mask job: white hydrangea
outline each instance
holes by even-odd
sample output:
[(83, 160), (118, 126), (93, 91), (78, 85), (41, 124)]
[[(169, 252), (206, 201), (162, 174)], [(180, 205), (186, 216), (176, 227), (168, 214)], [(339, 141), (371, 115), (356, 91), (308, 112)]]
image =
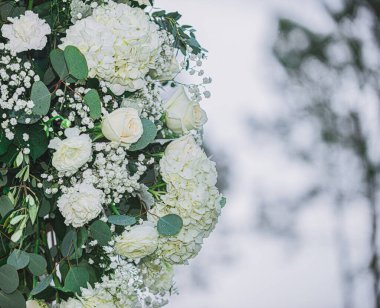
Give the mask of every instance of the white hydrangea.
[(58, 138), (55, 138), (50, 141), (49, 148), (55, 149), (56, 151), (53, 155), (52, 164), (57, 170), (61, 172), (65, 172), (74, 173), (90, 159), (92, 155), (92, 144), (91, 139), (88, 135), (84, 134), (80, 135), (80, 130), (77, 128), (69, 128), (65, 130), (66, 139), (62, 140)]
[(126, 4), (109, 1), (107, 5), (97, 7), (93, 12), (93, 15), (78, 21), (67, 30), (67, 35), (62, 41), (60, 48), (62, 49), (69, 45), (74, 45), (85, 55), (90, 69), (89, 73), (90, 77), (96, 77), (106, 82), (109, 87), (116, 95), (120, 95), (127, 91), (135, 91), (144, 87), (146, 82), (144, 78), (153, 67), (159, 55), (161, 43), (157, 25), (149, 20), (149, 18), (141, 8), (133, 8)]
[(163, 261), (158, 263), (157, 260), (153, 261), (149, 260), (144, 260), (144, 262), (140, 263), (139, 267), (141, 271), (144, 283), (145, 286), (154, 294), (160, 294), (164, 295), (171, 291), (173, 287), (174, 283), (173, 279), (174, 277), (174, 273), (173, 266), (168, 263)]
[(157, 255), (162, 256), (166, 261), (176, 264), (181, 264), (186, 263), (188, 259), (195, 257), (200, 251), (204, 238), (208, 237), (214, 228), (221, 210), (221, 197), (216, 187), (217, 177), (215, 163), (208, 159), (205, 153), (196, 143), (194, 139), (190, 134), (172, 142), (167, 148), (164, 156), (160, 162), (161, 174), (164, 180), (167, 184), (167, 194), (162, 197), (162, 203), (158, 203), (151, 211), (149, 218), (152, 221), (157, 221), (157, 216), (160, 217), (170, 214), (178, 214), (183, 220), (183, 227), (179, 234), (173, 237), (160, 237)]
[(3, 37), (8, 39), (10, 47), (13, 52), (17, 53), (29, 50), (42, 50), (46, 46), (47, 40), (47, 35), (51, 34), (51, 29), (49, 25), (44, 20), (39, 18), (38, 15), (29, 10), (24, 13), (26, 14), (15, 18), (7, 18), (12, 24), (6, 24), (2, 26), (1, 31)]
[(57, 203), (58, 207), (62, 214), (65, 219), (65, 225), (71, 225), (76, 228), (82, 227), (84, 225), (94, 219), (100, 214), (102, 210), (103, 196), (103, 192), (95, 188), (89, 184), (82, 183), (76, 185), (70, 189), (58, 199)]
[(80, 300), (74, 298), (70, 298), (66, 301), (62, 301), (58, 306), (60, 308), (84, 308), (84, 306)]

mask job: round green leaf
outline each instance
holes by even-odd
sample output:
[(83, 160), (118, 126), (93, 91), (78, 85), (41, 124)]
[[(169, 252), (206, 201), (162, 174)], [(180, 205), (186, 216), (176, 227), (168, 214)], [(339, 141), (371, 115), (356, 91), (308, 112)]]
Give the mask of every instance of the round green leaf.
[(115, 225), (124, 226), (128, 226), (132, 225), (136, 223), (136, 218), (132, 216), (122, 215), (113, 215), (108, 217), (108, 222)]
[(67, 46), (64, 51), (64, 58), (65, 58), (69, 73), (71, 75), (79, 80), (83, 80), (87, 78), (88, 76), (88, 71), (89, 73), (87, 62), (84, 56), (79, 50), (79, 49), (73, 46)]
[(34, 115), (36, 115), (43, 116), (47, 114), (50, 108), (51, 99), (51, 95), (49, 90), (46, 86), (42, 81), (38, 81), (33, 84), (31, 92), (31, 100), (33, 101), (34, 105), (33, 109), (32, 110)]
[(11, 265), (18, 270), (25, 268), (29, 263), (30, 260), (29, 255), (29, 254), (24, 251), (15, 249), (12, 253), (8, 258), (7, 260), (7, 264)]
[(17, 271), (14, 267), (8, 264), (1, 266), (0, 269), (0, 289), (7, 293), (7, 294), (12, 293), (18, 288), (19, 284), (19, 279)]
[(101, 111), (101, 101), (99, 95), (97, 91), (93, 89), (92, 89), (86, 93), (84, 97), (84, 101), (86, 105), (90, 108), (90, 116), (92, 119), (96, 119), (100, 118), (102, 114)]
[(32, 253), (29, 254), (30, 260), (28, 267), (32, 274), (36, 276), (40, 276), (46, 272), (47, 263), (44, 257), (40, 255), (36, 254), (30, 254)]
[(65, 58), (64, 53), (61, 49), (55, 49), (50, 52), (50, 59), (52, 66), (54, 70), (58, 75), (61, 80), (65, 79), (69, 74)]
[(147, 119), (142, 119), (142, 122), (144, 131), (142, 137), (135, 143), (130, 146), (129, 150), (132, 151), (138, 151), (143, 149), (148, 146), (148, 145), (154, 141), (157, 135), (157, 128), (155, 124), (151, 121)]
[(60, 248), (62, 255), (62, 256), (66, 257), (74, 253), (75, 245), (76, 247), (77, 236), (76, 232), (73, 230), (71, 230), (67, 232), (62, 241)]
[(108, 244), (112, 237), (112, 234), (110, 228), (105, 222), (98, 220), (91, 224), (91, 225), (89, 229), (93, 238), (98, 241), (99, 245), (104, 246)]
[(39, 281), (33, 289), (30, 294), (33, 296), (38, 294), (45, 290), (50, 284), (53, 278), (52, 275), (46, 276), (43, 280)]
[(170, 214), (160, 218), (157, 224), (157, 229), (159, 233), (160, 234), (166, 236), (174, 236), (178, 234), (181, 230), (183, 226), (183, 221), (181, 217), (175, 214)]
[(0, 307), (9, 308), (7, 307), (18, 308), (26, 308), (26, 302), (22, 294), (18, 290), (10, 294), (6, 294), (5, 292), (0, 291)]
[(84, 267), (72, 267), (69, 271), (65, 279), (64, 286), (65, 290), (76, 293), (76, 292), (80, 292), (80, 288), (82, 287), (86, 287), (89, 280), (89, 274), (86, 268)]

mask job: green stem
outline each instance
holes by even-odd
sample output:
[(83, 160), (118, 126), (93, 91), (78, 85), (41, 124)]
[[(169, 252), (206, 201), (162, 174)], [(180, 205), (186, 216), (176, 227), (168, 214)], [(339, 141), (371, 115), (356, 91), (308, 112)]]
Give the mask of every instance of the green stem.
[(28, 7), (27, 8), (28, 10), (32, 10), (33, 8), (33, 4), (34, 0), (29, 0), (28, 3)]
[[(39, 253), (40, 241), (40, 228), (39, 219), (37, 218), (36, 222), (37, 232), (37, 236), (34, 248), (34, 253), (37, 254)], [(36, 286), (37, 282), (37, 276), (33, 275), (33, 289)]]
[(120, 215), (120, 213), (116, 207), (114, 203), (111, 205), (111, 209), (114, 214), (119, 215)]

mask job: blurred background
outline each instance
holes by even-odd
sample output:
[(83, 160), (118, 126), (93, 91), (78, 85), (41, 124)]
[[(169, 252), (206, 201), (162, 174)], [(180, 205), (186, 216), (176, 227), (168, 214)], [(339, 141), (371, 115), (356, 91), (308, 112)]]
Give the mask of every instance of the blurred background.
[(353, 308), (380, 307), (379, 285), (380, 281), (378, 213), (380, 158), (380, 1), (373, 0), (156, 0), (156, 6), (171, 11), (178, 11), (183, 14), (182, 22), (193, 25), (198, 31), (198, 37), (203, 46), (210, 51), (205, 70), (215, 80), (210, 88), (213, 96), (203, 104), (209, 115), (205, 138), (208, 147), (220, 169), (220, 185), (229, 199), (216, 230), (206, 242), (199, 257), (178, 270), (177, 283), (180, 295), (174, 296), (168, 308)]

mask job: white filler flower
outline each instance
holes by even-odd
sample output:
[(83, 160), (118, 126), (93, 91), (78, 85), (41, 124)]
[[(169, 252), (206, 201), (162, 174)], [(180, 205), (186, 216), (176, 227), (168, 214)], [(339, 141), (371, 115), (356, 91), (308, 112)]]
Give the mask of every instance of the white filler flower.
[(121, 95), (126, 91), (135, 91), (144, 87), (146, 82), (144, 78), (153, 67), (159, 55), (161, 43), (157, 25), (149, 20), (149, 18), (141, 8), (133, 8), (126, 4), (109, 1), (109, 3), (94, 9), (93, 15), (78, 21), (67, 30), (66, 36), (59, 47), (62, 49), (69, 45), (76, 46), (85, 56), (89, 66), (90, 71), (89, 73), (90, 77), (96, 77), (106, 82), (110, 89), (117, 95)]
[(132, 259), (140, 259), (153, 253), (157, 249), (158, 241), (158, 233), (153, 223), (146, 221), (143, 224), (134, 226), (129, 230), (131, 231), (126, 230), (123, 234), (115, 239), (115, 249), (116, 253), (122, 256)]
[(93, 185), (83, 183), (73, 186), (75, 187), (70, 188), (68, 192), (64, 194), (58, 199), (57, 203), (58, 207), (62, 214), (65, 219), (65, 225), (71, 225), (76, 228), (81, 227), (97, 217), (101, 213), (102, 209), (103, 197), (103, 192), (93, 187)]
[(39, 18), (37, 14), (36, 14), (31, 11), (26, 11), (25, 15), (15, 18), (7, 18), (12, 24), (6, 24), (2, 26), (1, 30), (2, 36), (8, 39), (11, 51), (17, 53), (29, 50), (42, 50), (46, 46), (47, 40), (47, 35), (51, 34), (51, 29), (49, 25), (44, 20)]
[(84, 134), (80, 135), (80, 132), (78, 128), (69, 128), (64, 131), (67, 139), (63, 140), (55, 138), (50, 141), (49, 148), (55, 149), (56, 151), (53, 155), (52, 164), (57, 170), (61, 172), (65, 172), (74, 173), (90, 159), (92, 155), (92, 143), (89, 135)]

